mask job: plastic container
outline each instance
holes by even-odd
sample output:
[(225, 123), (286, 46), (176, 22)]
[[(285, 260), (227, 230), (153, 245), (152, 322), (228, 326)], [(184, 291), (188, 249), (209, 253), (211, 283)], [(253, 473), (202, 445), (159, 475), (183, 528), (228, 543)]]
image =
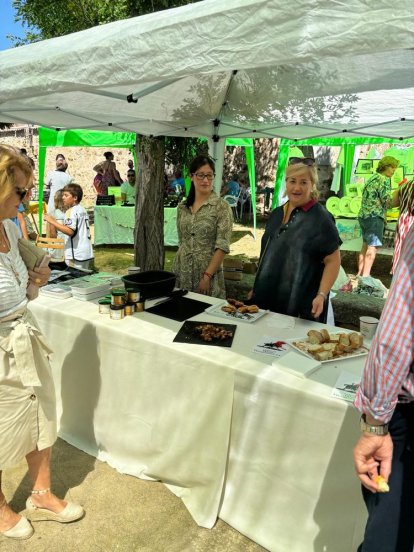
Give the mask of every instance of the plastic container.
[(176, 277), (174, 273), (166, 271), (147, 271), (129, 275), (127, 276), (123, 276), (122, 279), (126, 287), (134, 290), (140, 292), (140, 299), (149, 299), (168, 295), (173, 290), (175, 285)]

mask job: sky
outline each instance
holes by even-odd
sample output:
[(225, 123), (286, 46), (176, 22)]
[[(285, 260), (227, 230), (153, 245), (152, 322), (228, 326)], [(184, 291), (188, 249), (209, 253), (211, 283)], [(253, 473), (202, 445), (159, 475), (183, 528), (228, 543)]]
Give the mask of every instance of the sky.
[(23, 37), (25, 33), (20, 23), (14, 23), (14, 10), (12, 6), (12, 0), (0, 0), (0, 50), (4, 50), (13, 47), (12, 41), (6, 38), (6, 35), (10, 34)]

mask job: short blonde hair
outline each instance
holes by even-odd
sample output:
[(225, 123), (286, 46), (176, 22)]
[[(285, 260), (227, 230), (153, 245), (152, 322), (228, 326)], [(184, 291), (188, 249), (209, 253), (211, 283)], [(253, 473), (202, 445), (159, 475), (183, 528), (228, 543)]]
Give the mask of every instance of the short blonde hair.
[(33, 178), (33, 171), (31, 166), (24, 156), (14, 148), (0, 143), (0, 202), (12, 194), (16, 185), (15, 178), (15, 168), (19, 168), (27, 178), (27, 186), (31, 185)]
[(319, 192), (317, 188), (318, 182), (318, 178), (317, 169), (315, 165), (310, 166), (303, 163), (296, 163), (294, 164), (288, 165), (285, 175), (285, 179), (296, 176), (301, 173), (306, 173), (312, 183), (311, 198), (317, 200), (319, 196)]
[(391, 156), (384, 156), (379, 162), (376, 171), (377, 173), (381, 173), (385, 171), (387, 167), (392, 167), (396, 169), (399, 165), (400, 161), (395, 158)]

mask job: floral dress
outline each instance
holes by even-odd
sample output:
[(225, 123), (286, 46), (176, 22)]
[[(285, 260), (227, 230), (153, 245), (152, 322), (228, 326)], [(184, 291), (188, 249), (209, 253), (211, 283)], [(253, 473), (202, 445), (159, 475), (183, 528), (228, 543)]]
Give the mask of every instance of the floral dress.
[[(233, 220), (231, 208), (227, 202), (213, 193), (195, 214), (184, 204), (179, 205), (177, 212), (177, 224), (178, 236), (180, 245), (175, 258), (173, 269), (177, 277), (176, 286), (192, 291), (197, 291), (199, 282), (217, 248), (229, 254)], [(225, 298), (225, 287), (222, 267), (219, 268), (211, 281), (210, 295), (214, 297)]]

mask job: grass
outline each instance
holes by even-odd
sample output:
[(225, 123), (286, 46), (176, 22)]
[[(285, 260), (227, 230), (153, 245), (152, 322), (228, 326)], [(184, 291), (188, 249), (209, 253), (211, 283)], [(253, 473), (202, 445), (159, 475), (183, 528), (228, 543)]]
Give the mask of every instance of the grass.
[[(134, 266), (134, 250), (132, 245), (108, 245), (104, 246), (94, 246), (94, 268), (100, 272), (107, 272), (124, 275), (128, 273), (128, 267)], [(166, 247), (165, 250), (165, 260), (164, 269), (170, 271), (172, 270), (173, 262), (176, 252), (176, 248)]]

